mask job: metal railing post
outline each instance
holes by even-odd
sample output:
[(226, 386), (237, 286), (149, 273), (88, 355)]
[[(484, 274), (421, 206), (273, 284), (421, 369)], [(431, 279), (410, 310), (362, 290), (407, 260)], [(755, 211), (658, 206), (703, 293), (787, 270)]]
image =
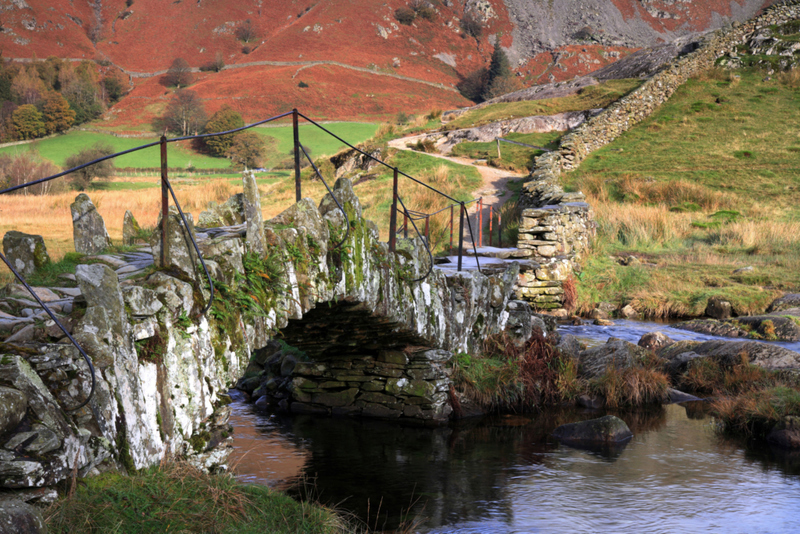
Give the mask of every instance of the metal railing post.
[(502, 217), (500, 212), (498, 212), (498, 248), (502, 248)]
[(168, 176), (167, 143), (166, 137), (162, 136), (160, 139), (161, 177), (161, 205), (162, 209), (161, 239), (160, 262), (162, 267), (166, 265), (166, 238), (167, 234), (169, 193), (167, 184)]
[(404, 231), (404, 238), (407, 239), (408, 237), (408, 214), (406, 210), (404, 208), (404, 223), (403, 227)]
[(393, 200), (390, 214), (389, 245), (389, 252), (396, 252), (397, 213), (398, 193), (398, 170), (395, 166), (393, 173)]
[(460, 226), (459, 230), (458, 253), (458, 271), (462, 271), (463, 249), (464, 220), (465, 208), (464, 202), (460, 202)]
[(449, 251), (452, 255), (453, 246), (454, 228), (454, 205), (451, 205), (450, 208), (450, 244)]
[(483, 201), (482, 196), (479, 200), (478, 217), (478, 246), (483, 246)]
[(429, 246), (430, 242), (429, 235), (430, 235), (429, 226), (429, 220), (430, 216), (428, 214), (425, 219), (425, 230), (424, 230), (426, 241)]
[(496, 139), (497, 151), (497, 155), (498, 159), (501, 159), (501, 153), (500, 144), (500, 140), (498, 139)]
[(302, 197), (301, 188), (300, 163), (300, 153), (299, 130), (299, 125), (298, 110), (295, 108), (292, 113), (293, 119), (293, 134), (294, 144), (295, 166), (295, 178), (296, 202), (300, 201)]
[(489, 226), (488, 230), (489, 238), (489, 247), (492, 247), (493, 243), (493, 208), (491, 205), (489, 208)]

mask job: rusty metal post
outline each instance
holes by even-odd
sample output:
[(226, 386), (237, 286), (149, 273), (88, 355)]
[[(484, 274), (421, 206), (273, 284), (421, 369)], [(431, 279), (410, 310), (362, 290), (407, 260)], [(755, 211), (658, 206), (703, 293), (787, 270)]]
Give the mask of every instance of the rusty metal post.
[(502, 213), (498, 212), (498, 248), (502, 248), (502, 219), (501, 214)]
[(430, 245), (429, 234), (430, 234), (429, 229), (429, 217), (431, 216), (427, 215), (425, 219), (425, 227), (424, 231), (427, 244)]
[(496, 138), (497, 150), (497, 156), (499, 160), (501, 157), (500, 141), (499, 138)]
[(403, 227), (404, 233), (404, 238), (407, 239), (408, 237), (408, 212), (404, 210), (404, 223)]
[(294, 151), (295, 161), (295, 175), (296, 197), (296, 202), (300, 201), (302, 197), (301, 188), (300, 165), (300, 153), (299, 130), (299, 122), (298, 111), (295, 107), (292, 114), (293, 118)]
[(460, 226), (459, 230), (458, 253), (458, 271), (462, 271), (463, 249), (464, 221), (465, 207), (463, 201), (460, 205)]
[(166, 265), (166, 238), (167, 234), (169, 193), (167, 184), (168, 176), (167, 144), (165, 136), (161, 136), (160, 141), (161, 177), (161, 202), (162, 210), (161, 217), (162, 221), (161, 226), (161, 243), (160, 258), (161, 266)]
[(478, 246), (481, 247), (483, 246), (483, 201), (482, 196), (479, 200), (478, 217)]
[(389, 252), (396, 252), (397, 214), (398, 194), (398, 169), (394, 167), (393, 178), (393, 200), (390, 215), (390, 221)]
[(454, 205), (451, 205), (450, 208), (450, 244), (449, 251), (452, 255), (453, 246), (454, 228)]
[(489, 226), (488, 230), (489, 238), (489, 246), (492, 247), (493, 243), (493, 229), (492, 231), (493, 223), (493, 208), (491, 205), (489, 208)]

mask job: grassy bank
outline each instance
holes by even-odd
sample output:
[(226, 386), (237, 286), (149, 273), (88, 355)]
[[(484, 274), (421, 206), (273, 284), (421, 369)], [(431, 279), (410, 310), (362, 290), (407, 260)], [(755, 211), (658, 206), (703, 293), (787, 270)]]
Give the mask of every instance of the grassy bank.
[[(462, 142), (453, 148), (453, 155), (470, 157), (474, 159), (486, 159), (489, 164), (496, 167), (522, 172), (530, 171), (535, 158), (544, 153), (543, 151), (508, 143), (500, 143), (501, 157), (497, 158), (497, 142)], [(558, 147), (558, 141), (564, 132), (551, 132), (549, 133), (532, 133), (526, 134), (512, 133), (505, 136), (506, 139), (553, 150)]]
[(800, 117), (800, 95), (793, 77), (784, 74), (763, 82), (763, 73), (751, 69), (733, 72), (713, 70), (684, 84), (665, 105), (635, 128), (588, 157), (576, 171), (562, 176), (568, 189), (584, 191), (597, 216), (598, 236), (593, 255), (585, 262), (579, 285), (579, 311), (590, 311), (600, 300), (622, 305), (629, 304), (648, 317), (700, 316), (709, 297), (718, 295), (732, 302), (736, 314), (760, 313), (780, 292), (800, 289), (800, 147), (796, 127)]
[(205, 474), (186, 464), (169, 463), (164, 465), (143, 470), (128, 476), (117, 473), (108, 473), (78, 481), (75, 487), (47, 511), (47, 524), (50, 533), (123, 533), (204, 532), (245, 534), (250, 533), (312, 533), (327, 534), (359, 531), (329, 509), (315, 504), (297, 502), (286, 495), (263, 486), (240, 484), (231, 476)]

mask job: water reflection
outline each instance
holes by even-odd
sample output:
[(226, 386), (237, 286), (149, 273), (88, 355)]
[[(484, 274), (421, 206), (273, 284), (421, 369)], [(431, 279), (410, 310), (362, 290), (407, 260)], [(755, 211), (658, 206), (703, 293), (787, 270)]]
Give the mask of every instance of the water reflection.
[[(312, 478), (320, 500), (351, 510), (371, 523), (392, 528), (409, 507), (424, 518), (421, 531), (435, 532), (795, 532), (800, 530), (800, 480), (796, 461), (768, 450), (744, 449), (740, 443), (718, 438), (699, 406), (687, 408), (675, 405), (648, 412), (616, 413), (630, 425), (635, 436), (624, 449), (613, 454), (579, 450), (560, 445), (549, 436), (555, 425), (603, 415), (597, 412), (555, 410), (537, 417), (511, 416), (468, 422), (442, 428), (417, 428), (373, 421), (305, 417), (283, 418), (253, 414), (250, 406), (235, 402), (236, 457), (251, 449), (237, 470), (245, 479), (271, 483), (273, 476), (291, 481)], [(302, 483), (291, 491), (303, 493)], [(251, 425), (252, 433), (241, 426)], [(263, 440), (264, 452), (257, 445)]]

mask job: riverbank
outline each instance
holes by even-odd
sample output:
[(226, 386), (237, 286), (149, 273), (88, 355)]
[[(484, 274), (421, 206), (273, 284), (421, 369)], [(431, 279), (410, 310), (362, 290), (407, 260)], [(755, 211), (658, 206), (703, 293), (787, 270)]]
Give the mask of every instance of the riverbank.
[(302, 533), (337, 534), (361, 530), (329, 508), (310, 502), (298, 502), (287, 495), (264, 486), (243, 484), (228, 474), (210, 475), (182, 462), (166, 462), (161, 465), (126, 475), (115, 472), (73, 481), (66, 485), (64, 495), (46, 511), (48, 531), (52, 534), (117, 532), (134, 534), (176, 532), (254, 533)]

